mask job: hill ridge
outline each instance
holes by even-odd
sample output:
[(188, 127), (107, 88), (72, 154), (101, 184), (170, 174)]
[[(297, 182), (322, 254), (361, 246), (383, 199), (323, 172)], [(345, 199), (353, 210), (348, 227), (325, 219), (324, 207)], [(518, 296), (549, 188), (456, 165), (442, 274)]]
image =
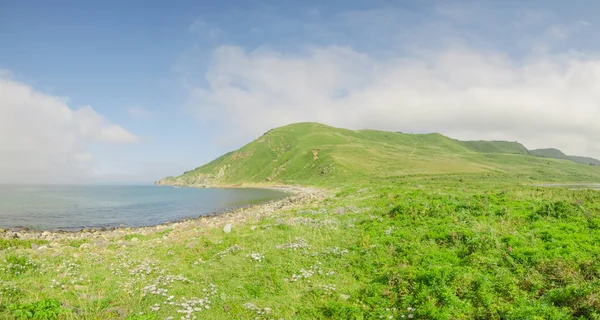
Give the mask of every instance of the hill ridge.
[(206, 164), (175, 177), (167, 177), (155, 183), (159, 185), (171, 185), (205, 187), (242, 184), (278, 183), (295, 184), (333, 184), (345, 181), (359, 181), (367, 177), (387, 178), (411, 175), (486, 173), (503, 172), (523, 175), (544, 173), (551, 175), (600, 174), (600, 169), (591, 167), (597, 159), (587, 157), (567, 156), (558, 149), (541, 149), (529, 150), (519, 142), (478, 140), (472, 141), (460, 141), (438, 133), (414, 134), (365, 129), (355, 130), (337, 128), (314, 122), (302, 122), (271, 129), (253, 141), (236, 150), (225, 154)]

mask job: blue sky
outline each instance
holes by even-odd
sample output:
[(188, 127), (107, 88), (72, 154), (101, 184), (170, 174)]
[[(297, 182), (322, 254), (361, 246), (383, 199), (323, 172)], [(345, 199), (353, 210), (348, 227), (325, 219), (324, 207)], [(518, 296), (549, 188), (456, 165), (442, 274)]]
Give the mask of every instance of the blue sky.
[(148, 182), (195, 167), (248, 142), (270, 128), (298, 121), (317, 121), (353, 129), (370, 128), (399, 131), (440, 132), (460, 139), (501, 139), (521, 141), (531, 148), (556, 146), (573, 153), (600, 157), (600, 151), (592, 137), (600, 131), (593, 116), (600, 115), (599, 33), (595, 21), (600, 5), (597, 1), (472, 1), (180, 1), (173, 3), (154, 1), (0, 1), (0, 118), (0, 134), (0, 154), (5, 159), (0, 168), (4, 181), (57, 182)]

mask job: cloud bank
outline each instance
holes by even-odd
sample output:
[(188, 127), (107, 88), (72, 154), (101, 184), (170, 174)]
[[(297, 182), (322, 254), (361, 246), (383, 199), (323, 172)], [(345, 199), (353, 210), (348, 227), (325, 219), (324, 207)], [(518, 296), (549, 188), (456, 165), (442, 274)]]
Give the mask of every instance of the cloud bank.
[(600, 134), (600, 57), (576, 53), (530, 56), (518, 61), (500, 52), (475, 50), (467, 47), (455, 47), (433, 52), (421, 52), (417, 55), (387, 58), (377, 58), (349, 47), (332, 46), (314, 47), (303, 54), (289, 54), (264, 47), (251, 51), (235, 46), (222, 46), (216, 50), (206, 76), (207, 85), (191, 88), (191, 106), (204, 119), (222, 119), (227, 129), (236, 128), (241, 136), (249, 134), (257, 135), (271, 128), (298, 121), (317, 121), (336, 126), (352, 128), (371, 128), (407, 132), (439, 132), (461, 139), (495, 139), (518, 140), (530, 148), (547, 147), (558, 147), (570, 153), (600, 157), (596, 139)]
[(70, 109), (66, 99), (39, 92), (30, 86), (13, 79), (7, 71), (0, 74), (0, 183), (76, 183), (89, 180), (92, 176), (94, 169), (94, 159), (90, 149), (96, 144), (127, 144), (139, 142), (139, 138), (121, 127), (111, 123), (91, 107), (87, 106), (77, 109)]

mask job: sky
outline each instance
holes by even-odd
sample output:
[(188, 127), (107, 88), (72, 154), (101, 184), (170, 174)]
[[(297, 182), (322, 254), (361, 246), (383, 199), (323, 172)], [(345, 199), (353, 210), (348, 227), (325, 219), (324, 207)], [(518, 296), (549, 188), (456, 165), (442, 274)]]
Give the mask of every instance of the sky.
[(0, 183), (147, 183), (200, 166), (224, 153), (239, 148), (274, 127), (302, 121), (312, 121), (352, 129), (375, 129), (419, 133), (437, 132), (462, 140), (517, 140), (530, 149), (556, 147), (570, 154), (600, 157), (600, 27), (595, 19), (600, 11), (599, 1), (314, 1), (310, 0), (236, 1), (18, 1), (0, 0)]

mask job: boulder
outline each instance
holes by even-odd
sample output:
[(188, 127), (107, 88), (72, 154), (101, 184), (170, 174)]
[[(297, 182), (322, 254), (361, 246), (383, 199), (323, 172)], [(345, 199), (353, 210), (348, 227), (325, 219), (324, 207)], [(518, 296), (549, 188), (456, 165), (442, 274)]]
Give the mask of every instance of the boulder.
[(99, 248), (104, 248), (108, 246), (108, 242), (104, 240), (98, 240), (100, 241), (96, 241), (95, 246)]

